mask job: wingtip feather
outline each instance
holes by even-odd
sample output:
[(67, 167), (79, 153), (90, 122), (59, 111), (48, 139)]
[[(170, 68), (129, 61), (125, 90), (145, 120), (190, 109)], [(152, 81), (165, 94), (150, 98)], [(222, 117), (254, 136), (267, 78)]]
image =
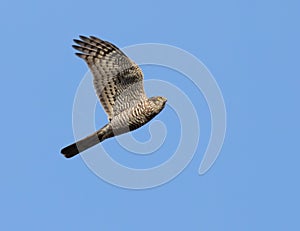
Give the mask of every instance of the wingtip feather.
[(87, 55), (77, 52), (76, 51), (75, 55), (83, 59), (84, 59), (88, 56)]

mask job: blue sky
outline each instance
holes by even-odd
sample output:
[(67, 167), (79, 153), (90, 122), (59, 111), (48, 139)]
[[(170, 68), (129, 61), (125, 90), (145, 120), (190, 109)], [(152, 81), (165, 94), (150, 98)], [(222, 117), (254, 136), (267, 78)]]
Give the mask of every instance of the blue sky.
[[(211, 230), (299, 230), (299, 138), (300, 123), (299, 94), (300, 4), (296, 1), (256, 1), (186, 1), (182, 3), (154, 1), (143, 3), (139, 1), (128, 1), (122, 3), (94, 1), (50, 1), (46, 2), (28, 1), (3, 1), (0, 8), (1, 42), (1, 128), (2, 152), (0, 173), (1, 177), (0, 230)], [(221, 154), (209, 172), (200, 177), (197, 173), (209, 136), (210, 127), (208, 108), (202, 95), (194, 93), (193, 86), (181, 78), (179, 74), (169, 70), (148, 66), (144, 67), (145, 77), (167, 80), (180, 87), (188, 94), (192, 101), (200, 102), (204, 106), (197, 109), (201, 126), (200, 143), (194, 158), (184, 171), (172, 181), (159, 187), (146, 190), (129, 190), (110, 185), (97, 177), (87, 168), (80, 157), (68, 160), (60, 156), (60, 149), (74, 140), (72, 129), (72, 106), (77, 87), (87, 70), (86, 65), (73, 54), (72, 41), (80, 34), (98, 36), (121, 47), (139, 43), (153, 42), (173, 45), (192, 53), (209, 68), (221, 88), (227, 108), (227, 134)], [(141, 156), (132, 156), (116, 147), (113, 158), (131, 166), (150, 166)], [(175, 149), (171, 141), (160, 156), (146, 157), (153, 166), (168, 159), (168, 150)], [(172, 116), (172, 111), (167, 109), (159, 118), (173, 129), (178, 129), (178, 120)], [(147, 138), (147, 126), (133, 134), (139, 139)], [(169, 132), (168, 139), (178, 142), (177, 132)], [(97, 127), (106, 123), (106, 118), (100, 116)], [(98, 108), (99, 115), (104, 115), (102, 109)]]

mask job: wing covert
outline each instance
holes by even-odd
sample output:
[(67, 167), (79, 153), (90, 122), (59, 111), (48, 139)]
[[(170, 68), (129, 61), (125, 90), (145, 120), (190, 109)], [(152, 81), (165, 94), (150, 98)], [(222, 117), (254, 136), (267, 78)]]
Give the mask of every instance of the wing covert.
[(85, 60), (94, 77), (93, 82), (96, 93), (100, 101), (108, 116), (109, 120), (114, 116), (127, 109), (133, 106), (141, 100), (146, 98), (144, 91), (142, 70), (119, 49), (114, 45), (93, 36), (87, 37), (83, 36), (79, 36), (81, 40), (74, 39), (74, 42), (78, 45), (73, 45), (73, 48), (79, 51), (76, 55)]

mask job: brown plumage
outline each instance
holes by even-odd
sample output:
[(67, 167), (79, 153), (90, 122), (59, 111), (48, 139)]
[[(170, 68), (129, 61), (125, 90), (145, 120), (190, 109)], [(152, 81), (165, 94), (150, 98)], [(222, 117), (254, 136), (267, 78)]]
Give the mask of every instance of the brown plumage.
[(76, 39), (73, 41), (77, 44), (72, 47), (81, 52), (75, 54), (86, 62), (94, 77), (93, 82), (96, 93), (102, 105), (108, 116), (109, 123), (94, 133), (77, 142), (70, 145), (62, 149), (61, 152), (65, 157), (70, 158), (87, 149), (108, 138), (128, 132), (136, 129), (148, 122), (164, 108), (167, 99), (159, 96), (155, 97), (147, 98), (144, 91), (142, 70), (119, 49), (114, 45), (93, 36), (88, 37), (80, 36), (81, 41)]

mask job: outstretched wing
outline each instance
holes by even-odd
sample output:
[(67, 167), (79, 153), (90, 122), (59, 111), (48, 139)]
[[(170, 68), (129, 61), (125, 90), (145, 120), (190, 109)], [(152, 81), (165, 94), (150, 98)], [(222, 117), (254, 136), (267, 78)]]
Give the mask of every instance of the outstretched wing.
[(93, 36), (87, 37), (83, 36), (79, 36), (81, 40), (74, 39), (74, 42), (78, 44), (72, 46), (82, 53), (76, 53), (76, 55), (85, 60), (91, 71), (94, 78), (93, 82), (96, 93), (110, 120), (115, 116), (124, 110), (130, 108), (140, 101), (146, 98), (143, 83), (143, 75), (142, 70), (119, 49), (114, 45)]

